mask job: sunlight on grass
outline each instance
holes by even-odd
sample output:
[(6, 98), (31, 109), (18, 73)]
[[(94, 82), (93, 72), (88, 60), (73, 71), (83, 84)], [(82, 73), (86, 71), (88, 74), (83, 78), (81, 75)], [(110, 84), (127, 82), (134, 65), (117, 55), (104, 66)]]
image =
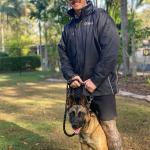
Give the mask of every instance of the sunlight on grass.
[(0, 78), (0, 82), (3, 82), (11, 80), (10, 79), (10, 77), (6, 75), (4, 76), (5, 75), (1, 75)]
[[(60, 150), (60, 146), (64, 150), (78, 150), (78, 137), (69, 138), (64, 135), (62, 128), (63, 117), (64, 111), (65, 95), (65, 91), (66, 85), (63, 83), (55, 83), (37, 82), (33, 84), (23, 84), (15, 86), (9, 87), (4, 87), (0, 88), (0, 101), (1, 99), (0, 108), (0, 148), (10, 145), (17, 150), (41, 150), (37, 148), (49, 150)], [(148, 150), (149, 145), (150, 123), (149, 113), (150, 114), (149, 104), (144, 102), (140, 103), (132, 100), (130, 102), (127, 98), (117, 97), (118, 109), (118, 126), (123, 138), (124, 147), (129, 150), (131, 149), (142, 150), (140, 149)], [(66, 127), (68, 132), (72, 134), (72, 130), (67, 120), (67, 125)], [(140, 139), (144, 139), (141, 141)]]
[(45, 79), (50, 77), (50, 72), (46, 71), (48, 72), (39, 71), (36, 71), (32, 72), (24, 72), (18, 73), (20, 72), (14, 73), (10, 73), (0, 74), (0, 87), (9, 86), (11, 86), (23, 83), (32, 83), (41, 81), (45, 80)]

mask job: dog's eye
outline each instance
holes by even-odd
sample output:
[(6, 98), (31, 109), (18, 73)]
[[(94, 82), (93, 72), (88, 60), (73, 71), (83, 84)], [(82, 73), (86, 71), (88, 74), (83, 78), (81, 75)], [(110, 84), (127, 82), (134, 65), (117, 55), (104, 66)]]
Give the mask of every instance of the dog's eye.
[(78, 117), (80, 117), (84, 116), (85, 113), (80, 111), (79, 113), (78, 111)]
[(72, 111), (70, 114), (70, 116), (75, 116), (75, 111)]

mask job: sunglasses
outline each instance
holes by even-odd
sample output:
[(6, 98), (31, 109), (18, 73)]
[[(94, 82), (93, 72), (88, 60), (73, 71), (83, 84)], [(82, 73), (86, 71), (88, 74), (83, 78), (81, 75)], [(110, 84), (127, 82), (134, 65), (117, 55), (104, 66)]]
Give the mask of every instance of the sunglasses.
[(81, 0), (67, 0), (70, 2), (77, 1), (77, 2), (81, 2)]

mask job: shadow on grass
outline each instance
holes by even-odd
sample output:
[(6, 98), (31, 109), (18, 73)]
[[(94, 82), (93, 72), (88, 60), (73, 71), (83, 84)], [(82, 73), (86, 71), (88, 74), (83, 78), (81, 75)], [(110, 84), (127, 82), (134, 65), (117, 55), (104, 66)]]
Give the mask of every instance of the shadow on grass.
[(43, 137), (19, 126), (11, 122), (7, 122), (2, 120), (0, 120), (0, 150), (35, 150), (62, 150), (62, 149), (58, 147), (57, 141), (49, 141), (47, 140)]
[(54, 83), (50, 83), (40, 82), (42, 83), (31, 85), (19, 85), (16, 87), (12, 87), (0, 89), (0, 93), (2, 97), (3, 96), (9, 98), (15, 98), (19, 100), (19, 99), (24, 98), (29, 99), (27, 98), (31, 99), (34, 98), (35, 100), (35, 97), (37, 101), (40, 100), (42, 100), (44, 98), (48, 99), (52, 99), (55, 100), (57, 96), (57, 99), (65, 99), (65, 90), (63, 82), (62, 84), (57, 83), (56, 82), (54, 87), (53, 85)]
[(7, 114), (14, 113), (15, 112), (16, 114), (16, 112), (19, 113), (20, 113), (23, 108), (23, 106), (19, 106), (15, 104), (11, 103), (3, 103), (3, 105), (0, 105), (0, 111), (4, 113), (9, 113)]

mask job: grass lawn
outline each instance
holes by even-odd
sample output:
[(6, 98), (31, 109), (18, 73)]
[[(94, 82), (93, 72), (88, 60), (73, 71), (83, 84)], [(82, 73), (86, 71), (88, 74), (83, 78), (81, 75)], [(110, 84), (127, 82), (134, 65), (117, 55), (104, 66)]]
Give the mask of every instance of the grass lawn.
[[(25, 74), (21, 81), (13, 74), (4, 75), (0, 75), (0, 84), (2, 83), (4, 86), (0, 85), (0, 150), (79, 150), (78, 137), (69, 138), (63, 134), (62, 126), (64, 109), (65, 97), (65, 83), (48, 83), (43, 81), (37, 77), (37, 73)], [(121, 97), (117, 97), (118, 111), (118, 126), (122, 136), (124, 146), (124, 150), (150, 150), (150, 104), (145, 102), (140, 102), (133, 100)], [(43, 75), (47, 76), (48, 72)], [(24, 84), (17, 84), (18, 82)], [(30, 75), (27, 77), (26, 79), (26, 75)], [(67, 129), (71, 131), (69, 127)]]
[(32, 83), (42, 81), (46, 79), (46, 78), (55, 77), (60, 77), (62, 76), (58, 73), (55, 73), (47, 71), (43, 72), (45, 71), (36, 71), (32, 72), (24, 72), (18, 73), (20, 72), (14, 73), (4, 73), (0, 74), (0, 87), (9, 86), (15, 86), (21, 84), (32, 82)]

